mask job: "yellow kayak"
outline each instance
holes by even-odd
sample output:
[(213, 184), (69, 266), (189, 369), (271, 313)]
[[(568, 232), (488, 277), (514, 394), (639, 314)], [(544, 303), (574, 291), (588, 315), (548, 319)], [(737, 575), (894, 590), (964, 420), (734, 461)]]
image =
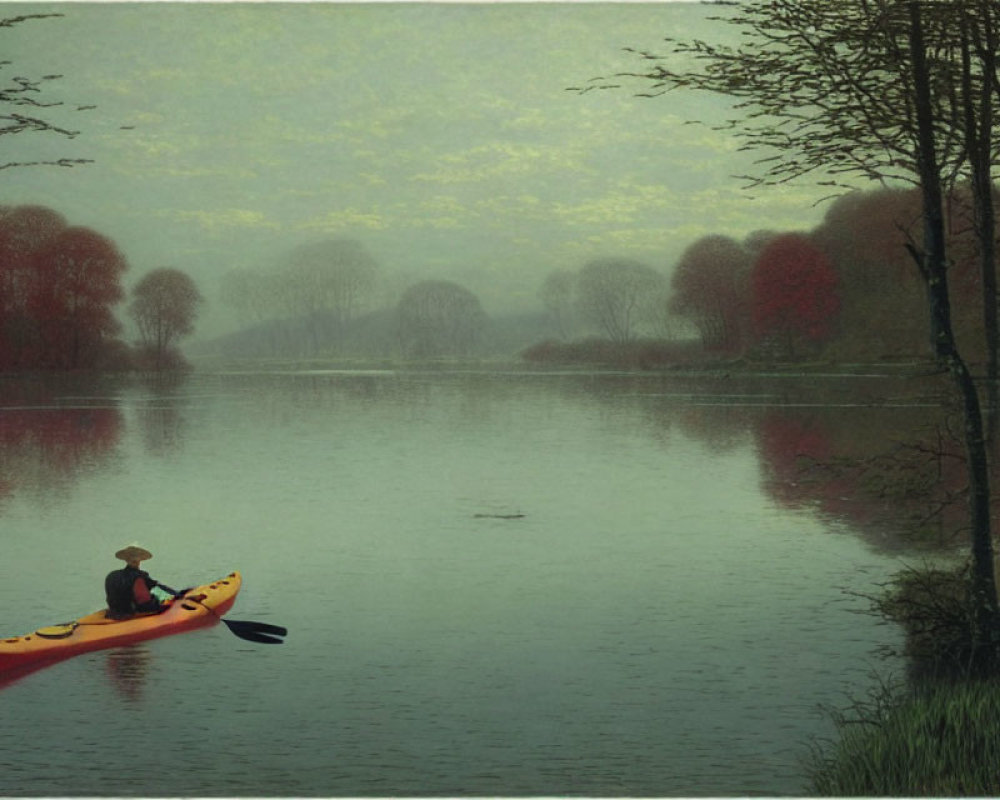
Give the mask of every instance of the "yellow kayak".
[(106, 608), (70, 622), (44, 627), (27, 634), (0, 640), (0, 677), (23, 668), (70, 657), (85, 652), (128, 644), (153, 638), (183, 632), (216, 621), (231, 608), (241, 587), (242, 579), (239, 572), (233, 572), (223, 578), (185, 591), (182, 596), (165, 601), (166, 611), (137, 615), (121, 620), (108, 618)]

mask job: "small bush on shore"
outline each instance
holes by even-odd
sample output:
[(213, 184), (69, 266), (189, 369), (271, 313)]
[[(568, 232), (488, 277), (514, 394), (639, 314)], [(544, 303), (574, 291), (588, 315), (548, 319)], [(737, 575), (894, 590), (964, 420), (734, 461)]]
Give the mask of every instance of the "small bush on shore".
[(993, 674), (1000, 663), (997, 632), (977, 630), (976, 611), (970, 564), (963, 563), (956, 566), (908, 568), (899, 573), (885, 586), (882, 594), (870, 598), (873, 612), (901, 626), (905, 634), (905, 653), (922, 672), (937, 675), (947, 674), (956, 675)]
[(973, 648), (974, 631), (973, 604), (969, 568), (965, 564), (956, 567), (946, 568), (926, 566), (919, 568), (909, 568), (897, 574), (885, 588), (883, 594), (872, 599), (873, 611), (888, 619), (901, 625), (906, 635), (906, 654), (919, 660), (956, 661), (967, 658)]

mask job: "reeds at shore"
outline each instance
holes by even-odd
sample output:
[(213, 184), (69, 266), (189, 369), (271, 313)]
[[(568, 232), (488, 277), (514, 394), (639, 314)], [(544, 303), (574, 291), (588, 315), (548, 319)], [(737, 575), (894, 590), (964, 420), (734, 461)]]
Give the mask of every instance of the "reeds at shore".
[(815, 753), (809, 770), (814, 793), (826, 796), (1000, 796), (1000, 679), (993, 679), (947, 682), (915, 689), (856, 708), (857, 713), (836, 719), (840, 738), (828, 754)]

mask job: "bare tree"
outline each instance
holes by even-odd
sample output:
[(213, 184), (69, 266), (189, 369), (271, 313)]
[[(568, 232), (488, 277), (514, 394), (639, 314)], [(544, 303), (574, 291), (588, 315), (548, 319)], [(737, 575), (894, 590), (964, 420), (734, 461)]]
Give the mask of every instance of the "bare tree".
[(655, 304), (662, 296), (662, 290), (665, 280), (662, 275), (650, 267), (634, 260), (619, 258), (593, 259), (581, 269), (578, 279), (577, 304), (582, 316), (601, 329), (608, 338), (617, 343), (624, 344), (633, 340), (641, 323), (650, 320), (656, 313)]
[(284, 269), (290, 301), (296, 314), (301, 317), (313, 352), (317, 352), (325, 340), (336, 346), (341, 342), (347, 327), (375, 290), (378, 268), (376, 262), (359, 242), (349, 239), (332, 239), (300, 247), (291, 254)]
[(222, 275), (219, 288), (219, 297), (223, 304), (233, 309), (242, 324), (259, 323), (269, 318), (274, 306), (273, 300), (269, 294), (265, 279), (259, 272), (246, 268), (236, 268)]
[(556, 270), (548, 273), (537, 295), (551, 316), (558, 332), (559, 337), (563, 339), (567, 338), (567, 324), (572, 311), (575, 276), (570, 270)]
[[(989, 422), (990, 438), (994, 436), (1000, 398), (1000, 320), (997, 302), (996, 247), (996, 215), (992, 173), (994, 154), (995, 95), (1000, 92), (997, 70), (1000, 63), (1000, 15), (991, 0), (969, 0), (968, 12), (959, 16), (960, 54), (961, 120), (972, 195), (973, 224), (979, 247), (983, 305), (982, 309), (987, 356), (987, 374), (990, 393), (990, 409)], [(945, 30), (951, 30), (952, 19), (945, 20)]]
[(673, 291), (669, 307), (674, 313), (691, 321), (701, 335), (702, 343), (706, 349), (727, 352), (735, 352), (745, 345), (749, 326), (749, 276), (753, 258), (750, 252), (738, 242), (726, 236), (715, 235), (702, 238), (686, 249), (676, 267), (671, 281)]

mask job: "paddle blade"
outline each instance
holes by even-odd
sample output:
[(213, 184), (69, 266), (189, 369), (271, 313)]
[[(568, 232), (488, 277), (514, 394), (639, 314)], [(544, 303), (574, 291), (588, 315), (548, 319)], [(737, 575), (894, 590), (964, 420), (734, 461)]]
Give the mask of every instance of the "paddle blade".
[(267, 634), (273, 634), (279, 636), (287, 636), (287, 629), (281, 626), (258, 622), (229, 620), (222, 617), (222, 622), (236, 635), (252, 641), (260, 641), (264, 643), (281, 643), (281, 640)]
[(249, 641), (266, 644), (283, 644), (284, 640), (276, 637), (250, 631), (243, 631), (231, 629), (234, 634), (240, 638)]
[(243, 621), (231, 621), (223, 620), (239, 627), (243, 629), (255, 632), (283, 636), (287, 636), (287, 629), (284, 627), (261, 622)]

